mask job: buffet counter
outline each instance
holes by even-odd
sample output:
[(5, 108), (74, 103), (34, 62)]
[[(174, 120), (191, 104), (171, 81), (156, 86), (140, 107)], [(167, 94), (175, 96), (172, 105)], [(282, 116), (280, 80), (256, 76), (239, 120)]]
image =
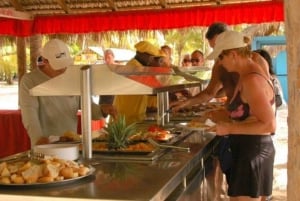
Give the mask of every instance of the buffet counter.
[[(90, 176), (68, 183), (60, 183), (41, 185), (8, 186), (4, 185), (0, 186), (0, 199), (8, 201), (22, 199), (23, 201), (46, 200), (72, 200), (76, 199), (85, 200), (90, 200), (94, 199), (101, 200), (155, 200), (159, 201), (164, 200), (181, 200), (189, 194), (194, 192), (189, 190), (188, 194), (186, 190), (191, 184), (195, 183), (194, 179), (201, 180), (208, 171), (211, 159), (210, 156), (215, 144), (215, 139), (214, 135), (197, 131), (199, 132), (193, 132), (180, 142), (179, 146), (190, 147), (190, 152), (186, 152), (175, 150), (164, 150), (167, 152), (155, 161), (106, 160), (100, 159), (97, 154), (93, 154), (93, 158), (87, 163), (95, 167), (95, 172)], [(201, 194), (196, 200), (200, 200)], [(200, 186), (194, 189), (199, 190)]]
[[(186, 130), (187, 135), (172, 145), (190, 147), (190, 153), (169, 148), (164, 150), (158, 157), (149, 157), (145, 160), (137, 160), (137, 156), (127, 158), (117, 152), (117, 157), (103, 157), (103, 153), (94, 154), (91, 160), (85, 161), (84, 165), (90, 165), (93, 172), (87, 176), (42, 184), (24, 184), (18, 185), (0, 184), (0, 199), (8, 201), (13, 200), (31, 201), (40, 200), (57, 200), (61, 201), (68, 200), (149, 200), (157, 201), (166, 200), (193, 200), (188, 197), (195, 194), (195, 200), (201, 200), (202, 195), (197, 192), (201, 188), (203, 179), (210, 169), (211, 157), (216, 141), (214, 135), (204, 132), (198, 127), (198, 131)], [(93, 65), (68, 68), (65, 73), (31, 89), (30, 93), (36, 96), (81, 95), (83, 104), (90, 100), (90, 95), (150, 95), (157, 94), (158, 100), (158, 107), (157, 116), (162, 118), (155, 123), (162, 126), (169, 122), (169, 115), (163, 115), (168, 108), (168, 93), (200, 85), (203, 81), (174, 68), (141, 67), (137, 68), (128, 66), (126, 67), (114, 65)], [(89, 115), (82, 115), (83, 124), (90, 123)], [(84, 114), (88, 114), (87, 107), (83, 107)], [(92, 94), (87, 90), (82, 91), (82, 89), (91, 89)], [(148, 80), (155, 80), (155, 82), (148, 82)], [(88, 147), (83, 144), (83, 148)], [(157, 153), (161, 153), (159, 149)]]

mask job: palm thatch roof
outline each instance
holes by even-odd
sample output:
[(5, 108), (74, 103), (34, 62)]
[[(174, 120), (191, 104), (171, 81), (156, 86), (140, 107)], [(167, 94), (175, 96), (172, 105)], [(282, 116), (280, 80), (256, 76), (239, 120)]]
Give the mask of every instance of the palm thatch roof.
[(119, 11), (142, 10), (146, 10), (178, 8), (184, 8), (213, 5), (218, 6), (230, 4), (239, 4), (253, 2), (276, 2), (284, 0), (0, 0), (0, 9), (11, 9), (29, 14), (31, 16), (44, 15), (67, 14), (91, 13), (94, 12), (115, 12)]

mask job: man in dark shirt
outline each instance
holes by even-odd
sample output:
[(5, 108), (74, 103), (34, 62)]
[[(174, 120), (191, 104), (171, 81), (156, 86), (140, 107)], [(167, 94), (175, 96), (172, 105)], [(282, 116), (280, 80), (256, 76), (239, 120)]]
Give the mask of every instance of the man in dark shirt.
[[(171, 104), (173, 111), (177, 111), (182, 108), (188, 107), (190, 106), (207, 102), (216, 97), (226, 96), (229, 101), (233, 94), (236, 85), (238, 81), (238, 75), (235, 73), (229, 73), (223, 66), (219, 64), (218, 60), (216, 60), (214, 65), (212, 69), (212, 74), (211, 79), (207, 87), (202, 91), (193, 97), (181, 102), (175, 102)], [(208, 40), (209, 44), (213, 49), (215, 40), (218, 35), (228, 29), (226, 24), (222, 23), (213, 23), (209, 28), (206, 34), (206, 39)]]
[[(169, 104), (175, 112), (183, 108), (198, 104), (207, 102), (216, 97), (227, 96), (227, 100), (230, 100), (233, 95), (234, 89), (238, 81), (238, 75), (235, 73), (230, 73), (216, 60), (214, 65), (212, 69), (212, 74), (211, 79), (206, 88), (202, 91), (196, 95), (184, 101), (180, 101)], [(224, 189), (222, 194), (221, 192), (222, 190), (223, 176), (218, 158), (214, 157), (212, 170), (206, 177), (208, 191), (210, 192), (208, 196), (210, 200), (219, 200), (219, 196), (227, 191)], [(228, 29), (227, 24), (217, 22), (210, 25), (206, 34), (206, 38), (213, 49), (217, 36)]]

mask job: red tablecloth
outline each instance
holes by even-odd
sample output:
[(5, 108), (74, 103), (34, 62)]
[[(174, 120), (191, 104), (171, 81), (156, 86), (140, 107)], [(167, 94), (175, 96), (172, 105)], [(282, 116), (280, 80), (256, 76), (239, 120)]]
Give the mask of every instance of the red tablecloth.
[(30, 149), (30, 140), (26, 131), (22, 123), (21, 116), (21, 111), (19, 110), (0, 110), (0, 157), (4, 157), (10, 155)]
[[(30, 148), (30, 140), (26, 131), (22, 123), (21, 115), (21, 111), (19, 110), (0, 110), (0, 158), (24, 151), (29, 150)], [(92, 130), (98, 130), (102, 128), (104, 124), (104, 119), (96, 121), (92, 121)], [(78, 114), (78, 128), (77, 132), (81, 134), (81, 116), (79, 112)]]

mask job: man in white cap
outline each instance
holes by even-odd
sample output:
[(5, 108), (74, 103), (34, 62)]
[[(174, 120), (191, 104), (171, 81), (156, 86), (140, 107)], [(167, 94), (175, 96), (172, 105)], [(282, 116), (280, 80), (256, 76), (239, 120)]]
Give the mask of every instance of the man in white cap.
[[(77, 133), (77, 113), (80, 108), (80, 96), (31, 96), (29, 92), (30, 89), (63, 73), (64, 73), (68, 66), (73, 65), (73, 60), (70, 55), (68, 47), (63, 41), (56, 39), (52, 39), (42, 48), (41, 53), (42, 58), (38, 61), (43, 64), (34, 69), (29, 73), (25, 74), (22, 78), (20, 83), (19, 94), (20, 105), (22, 117), (22, 122), (28, 133), (31, 141), (31, 146), (38, 144), (42, 144), (49, 143), (49, 136), (52, 135), (60, 136), (69, 131)], [(100, 105), (92, 104), (93, 119), (99, 119), (103, 116), (110, 114), (115, 117), (117, 111), (110, 105)]]

